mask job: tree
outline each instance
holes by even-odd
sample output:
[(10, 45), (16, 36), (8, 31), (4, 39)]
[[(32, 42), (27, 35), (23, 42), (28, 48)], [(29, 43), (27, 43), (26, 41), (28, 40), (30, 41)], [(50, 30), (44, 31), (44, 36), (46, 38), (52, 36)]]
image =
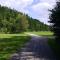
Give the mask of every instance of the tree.
[(28, 25), (28, 20), (27, 20), (25, 15), (21, 14), (23, 15), (19, 14), (17, 15), (17, 19), (20, 29), (20, 31), (27, 31), (28, 29), (29, 23)]
[(25, 31), (43, 31), (48, 29), (48, 24), (46, 27), (47, 29), (45, 29), (45, 25), (45, 24), (36, 19), (34, 19), (26, 14), (23, 14), (23, 13), (10, 8), (3, 6), (0, 5), (0, 32), (7, 33), (17, 33)]
[(60, 57), (60, 56), (57, 55), (60, 55), (60, 0), (58, 3), (57, 1), (55, 8), (49, 11), (51, 11), (51, 14), (49, 18), (50, 18), (50, 23), (52, 23), (52, 27), (55, 37), (55, 44), (56, 42), (55, 48), (56, 46), (55, 51), (57, 56)]
[(54, 24), (51, 25), (53, 26), (53, 30), (54, 34), (56, 37), (56, 41), (59, 45), (60, 43), (60, 2), (57, 2), (57, 4), (55, 8), (51, 10), (52, 14), (51, 12), (50, 18), (50, 22)]

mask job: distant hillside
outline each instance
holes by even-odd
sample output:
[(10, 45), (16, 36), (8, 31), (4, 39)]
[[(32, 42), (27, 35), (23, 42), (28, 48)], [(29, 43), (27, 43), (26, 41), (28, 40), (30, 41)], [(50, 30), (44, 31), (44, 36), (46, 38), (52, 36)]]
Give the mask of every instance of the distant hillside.
[(7, 7), (1, 6), (0, 4), (0, 33), (17, 33), (25, 31), (48, 31), (49, 30), (49, 26), (43, 23), (36, 19), (34, 19), (25, 14), (24, 14), (21, 12), (19, 12), (13, 9), (11, 9)]

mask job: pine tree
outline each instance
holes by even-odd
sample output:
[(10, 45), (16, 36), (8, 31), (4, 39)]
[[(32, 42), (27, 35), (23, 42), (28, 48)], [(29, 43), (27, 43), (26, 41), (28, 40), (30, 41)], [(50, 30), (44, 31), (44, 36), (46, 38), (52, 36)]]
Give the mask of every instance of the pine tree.
[(52, 14), (51, 12), (50, 18), (50, 22), (54, 24), (51, 25), (53, 26), (53, 30), (54, 34), (56, 37), (56, 41), (59, 45), (60, 43), (60, 2), (57, 2), (57, 4), (55, 8), (51, 10)]
[(56, 55), (59, 59), (60, 60), (60, 55), (59, 57), (60, 53), (60, 0), (58, 3), (57, 1), (55, 8), (51, 10), (50, 21), (51, 24), (52, 22), (52, 28), (54, 33), (55, 39), (55, 44), (54, 48)]

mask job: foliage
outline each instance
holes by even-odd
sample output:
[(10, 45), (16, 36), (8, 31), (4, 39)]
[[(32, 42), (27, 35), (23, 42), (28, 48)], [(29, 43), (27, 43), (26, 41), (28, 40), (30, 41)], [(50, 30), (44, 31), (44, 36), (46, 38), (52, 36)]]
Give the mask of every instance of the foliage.
[(29, 31), (49, 31), (50, 30), (49, 26), (43, 23), (36, 19), (34, 19), (30, 17), (27, 15), (26, 15), (28, 20), (29, 26)]
[[(55, 44), (56, 42), (55, 46), (55, 50), (57, 57), (60, 53), (60, 2), (59, 0), (56, 4), (55, 8), (51, 10), (50, 21), (52, 24), (52, 26), (55, 38)], [(56, 48), (56, 46), (57, 46), (57, 47)], [(57, 51), (56, 52), (56, 50), (57, 50)]]
[(54, 24), (51, 25), (53, 26), (53, 30), (54, 34), (56, 37), (56, 41), (59, 45), (60, 43), (60, 2), (57, 2), (57, 4), (55, 8), (51, 10), (52, 14), (51, 12), (50, 18), (50, 22)]
[(49, 30), (49, 26), (43, 23), (36, 19), (34, 19), (25, 14), (24, 14), (21, 12), (19, 12), (13, 9), (3, 6), (0, 5), (0, 33), (17, 33), (25, 31), (42, 31), (43, 29), (43, 31), (47, 30), (45, 31)]

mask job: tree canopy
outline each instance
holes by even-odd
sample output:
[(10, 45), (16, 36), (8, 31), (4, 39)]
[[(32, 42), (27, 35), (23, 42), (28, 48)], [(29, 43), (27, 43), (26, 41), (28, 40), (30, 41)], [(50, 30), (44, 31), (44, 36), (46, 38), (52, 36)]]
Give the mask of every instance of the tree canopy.
[[(57, 39), (57, 37), (60, 38), (60, 2), (57, 2), (55, 8), (51, 10), (52, 14), (51, 12), (50, 18), (50, 22), (54, 24), (52, 24), (54, 34), (56, 37)], [(57, 42), (59, 43), (60, 40), (58, 38)]]
[(43, 23), (36, 19), (34, 19), (26, 14), (23, 13), (15, 10), (16, 9), (13, 9), (3, 6), (0, 5), (0, 33), (17, 33), (25, 31), (48, 31), (49, 30), (49, 26)]
[[(55, 44), (55, 47), (54, 48), (55, 48), (55, 53), (56, 53), (56, 55), (58, 57), (58, 60), (60, 60), (60, 1), (56, 2), (56, 5), (54, 9), (51, 10), (51, 15), (50, 15), (50, 23), (52, 23), (52, 27), (53, 29), (52, 29), (54, 33), (55, 39), (54, 39), (56, 44)], [(56, 48), (55, 48), (56, 47)]]

